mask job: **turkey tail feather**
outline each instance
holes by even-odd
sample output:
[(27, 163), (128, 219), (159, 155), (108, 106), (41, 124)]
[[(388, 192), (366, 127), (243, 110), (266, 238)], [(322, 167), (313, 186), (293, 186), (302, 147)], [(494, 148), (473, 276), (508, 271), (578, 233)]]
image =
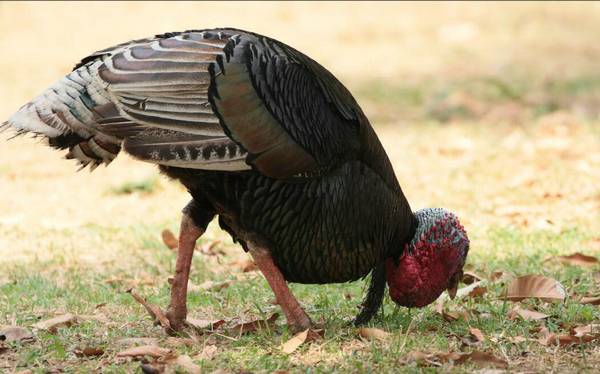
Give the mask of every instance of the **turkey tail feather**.
[(102, 131), (99, 123), (103, 118), (103, 114), (115, 115), (118, 111), (114, 106), (101, 82), (95, 78), (99, 60), (80, 67), (64, 77), (31, 101), (23, 106), (4, 123), (0, 127), (0, 132), (11, 127), (17, 135), (28, 133), (46, 138), (50, 146), (57, 149), (68, 149), (67, 159), (76, 159), (84, 166), (90, 165), (92, 169), (102, 163), (109, 164), (117, 155), (120, 149), (122, 139)]

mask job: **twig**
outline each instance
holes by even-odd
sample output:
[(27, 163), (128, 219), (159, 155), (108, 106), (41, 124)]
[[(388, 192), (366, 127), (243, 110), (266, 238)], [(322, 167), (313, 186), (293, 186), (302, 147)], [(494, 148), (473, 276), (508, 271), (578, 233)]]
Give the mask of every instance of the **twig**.
[(125, 291), (130, 294), (137, 302), (143, 305), (155, 322), (161, 325), (165, 329), (172, 329), (169, 321), (166, 317), (162, 310), (157, 306), (149, 303), (132, 289)]

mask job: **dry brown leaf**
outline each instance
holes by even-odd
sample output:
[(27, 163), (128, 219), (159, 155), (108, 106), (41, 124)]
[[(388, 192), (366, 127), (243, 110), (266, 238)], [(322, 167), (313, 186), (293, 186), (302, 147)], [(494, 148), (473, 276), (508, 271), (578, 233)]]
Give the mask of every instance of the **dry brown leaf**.
[(69, 313), (62, 315), (46, 320), (38, 322), (32, 325), (32, 327), (42, 330), (46, 330), (52, 333), (56, 333), (57, 329), (61, 327), (69, 327), (73, 325), (77, 324), (78, 320), (76, 315)]
[(491, 281), (495, 281), (499, 280), (505, 276), (506, 274), (502, 271), (495, 271), (490, 274), (489, 278)]
[(498, 368), (505, 369), (508, 367), (508, 363), (506, 360), (499, 358), (494, 355), (490, 353), (475, 350), (469, 353), (461, 354), (461, 357), (457, 360), (453, 360), (458, 363), (472, 362), (480, 366), (492, 366)]
[(139, 337), (135, 338), (123, 338), (116, 341), (118, 345), (126, 346), (139, 345), (148, 345), (153, 346), (158, 344), (158, 339), (156, 338), (144, 337)]
[(595, 296), (597, 297), (584, 297), (578, 302), (581, 304), (596, 305), (600, 305), (600, 296)]
[(444, 311), (444, 302), (445, 298), (441, 298), (435, 303), (434, 310), (437, 314), (441, 315), (444, 320), (448, 322), (452, 322), (457, 320), (462, 317), (465, 321), (469, 321), (469, 315), (465, 312), (449, 311)]
[(164, 229), (161, 234), (163, 242), (168, 248), (174, 251), (178, 251), (178, 241), (174, 234), (168, 229)]
[(225, 288), (229, 287), (232, 283), (232, 281), (229, 281), (217, 282), (210, 280), (208, 280), (198, 285), (192, 285), (188, 286), (188, 291), (198, 292), (199, 291), (218, 291)]
[(293, 353), (299, 346), (305, 343), (321, 339), (322, 337), (323, 330), (319, 330), (307, 329), (297, 334), (290, 339), (282, 345), (282, 351), (287, 354)]
[(209, 243), (202, 245), (199, 249), (197, 248), (201, 253), (206, 255), (213, 256), (220, 254), (225, 254), (225, 252), (221, 250), (216, 250), (218, 244), (222, 243), (221, 242), (220, 240), (214, 240)]
[(172, 367), (178, 367), (182, 369), (187, 373), (192, 374), (201, 374), (201, 369), (199, 365), (194, 364), (192, 359), (187, 355), (181, 355), (169, 358), (168, 358), (163, 362)]
[(206, 345), (199, 354), (198, 354), (193, 358), (200, 360), (211, 360), (216, 356), (218, 349), (219, 348), (215, 345)]
[(554, 279), (540, 275), (527, 275), (516, 278), (508, 284), (507, 289), (502, 298), (512, 301), (520, 301), (529, 298), (538, 298), (545, 301), (564, 301), (567, 295), (564, 286)]
[(578, 337), (585, 335), (594, 334), (600, 334), (600, 324), (591, 324), (587, 325), (577, 326), (572, 329), (572, 334)]
[(480, 276), (472, 272), (471, 272), (468, 271), (463, 273), (462, 282), (467, 285), (483, 280), (483, 277)]
[(485, 341), (485, 337), (481, 331), (481, 330), (476, 328), (471, 327), (469, 330), (470, 335), (474, 340), (478, 342), (482, 342)]
[(522, 336), (517, 336), (513, 337), (508, 337), (507, 340), (511, 343), (516, 344), (532, 340), (534, 340), (535, 339), (526, 338)]
[(82, 349), (75, 349), (74, 354), (78, 357), (92, 357), (101, 356), (104, 354), (104, 350), (102, 348), (92, 347), (86, 347)]
[(16, 326), (9, 326), (0, 330), (0, 342), (4, 342), (8, 343), (13, 342), (22, 342), (35, 340), (33, 334), (28, 330), (24, 328)]
[(292, 353), (301, 345), (305, 342), (308, 336), (309, 329), (307, 329), (297, 334), (287, 341), (282, 345), (282, 351), (287, 354), (291, 354)]
[(524, 309), (519, 308), (521, 307), (517, 307), (508, 312), (508, 317), (511, 321), (512, 320), (516, 319), (517, 317), (518, 316), (525, 320), (539, 320), (544, 319), (549, 317), (548, 315), (535, 311)]
[(231, 328), (231, 331), (236, 333), (241, 334), (252, 332), (263, 329), (268, 328), (270, 329), (274, 327), (275, 323), (279, 316), (278, 312), (273, 314), (266, 320), (256, 320), (238, 324)]
[(407, 354), (407, 361), (415, 361), (422, 366), (440, 366), (444, 363), (458, 364), (462, 364), (467, 362), (471, 362), (479, 366), (492, 366), (498, 368), (504, 369), (508, 367), (508, 362), (489, 353), (476, 350), (468, 353), (445, 352), (433, 353), (426, 353), (418, 351), (412, 351)]
[(477, 286), (478, 287), (474, 287), (467, 295), (468, 297), (475, 298), (482, 297), (487, 291), (487, 287)]
[(235, 261), (230, 264), (232, 266), (239, 269), (241, 271), (245, 273), (254, 271), (259, 269), (252, 259), (243, 259), (241, 260)]
[(192, 346), (198, 342), (193, 339), (189, 338), (183, 338), (170, 336), (165, 340), (165, 344), (171, 346)]
[[(458, 289), (455, 298), (460, 299), (466, 297), (475, 297), (483, 295), (488, 290), (484, 285), (488, 282), (485, 280), (472, 283), (467, 286)], [(439, 299), (446, 300), (450, 298), (447, 294), (443, 294)]]
[(389, 333), (383, 330), (376, 328), (366, 328), (362, 327), (358, 329), (358, 332), (359, 336), (363, 338), (372, 340), (373, 339), (381, 340), (385, 340), (389, 337)]
[(571, 265), (580, 266), (592, 266), (597, 265), (599, 261), (596, 257), (585, 255), (579, 252), (569, 255), (554, 257), (552, 257), (557, 259), (561, 262)]
[(216, 320), (208, 320), (191, 318), (187, 318), (186, 321), (188, 324), (198, 330), (203, 330), (212, 331), (217, 329), (226, 322), (222, 319)]
[(154, 345), (145, 345), (127, 349), (116, 354), (117, 357), (132, 357), (137, 358), (141, 357), (146, 356), (157, 358), (172, 356), (174, 351)]
[(101, 313), (97, 314), (91, 315), (77, 315), (77, 318), (81, 321), (95, 321), (103, 323), (107, 323), (111, 322), (109, 318), (105, 315)]
[(570, 334), (560, 334), (558, 335), (550, 332), (546, 327), (542, 327), (539, 332), (539, 337), (538, 342), (544, 346), (555, 345), (564, 346), (576, 344), (584, 344), (595, 340), (600, 339), (600, 324), (590, 324), (592, 325), (578, 326), (571, 329)]
[(155, 323), (159, 324), (165, 329), (171, 329), (170, 323), (166, 316), (160, 308), (156, 305), (148, 303), (146, 300), (139, 295), (132, 289), (126, 291), (131, 294), (134, 299), (138, 302), (143, 305), (153, 319)]

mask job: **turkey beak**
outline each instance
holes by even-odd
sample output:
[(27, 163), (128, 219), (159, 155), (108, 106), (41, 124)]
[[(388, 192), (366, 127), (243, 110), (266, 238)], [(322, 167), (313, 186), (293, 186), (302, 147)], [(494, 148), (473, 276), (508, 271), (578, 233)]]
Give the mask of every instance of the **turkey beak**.
[(456, 296), (460, 279), (462, 279), (462, 275), (463, 275), (462, 271), (458, 271), (460, 272), (455, 273), (450, 280), (449, 285), (447, 289), (450, 299), (454, 299)]
[(456, 283), (455, 285), (447, 289), (449, 297), (453, 300), (456, 296), (458, 288)]

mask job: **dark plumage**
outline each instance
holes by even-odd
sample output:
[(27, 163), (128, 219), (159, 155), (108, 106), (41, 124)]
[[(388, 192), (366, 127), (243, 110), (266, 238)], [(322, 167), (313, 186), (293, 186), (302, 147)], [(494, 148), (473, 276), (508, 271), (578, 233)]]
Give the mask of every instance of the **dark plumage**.
[[(184, 184), (194, 198), (185, 209), (180, 242), (194, 242), (214, 216), (218, 214), (221, 227), (226, 230), (252, 254), (274, 290), (291, 324), (303, 328), (308, 320), (288, 298), (287, 285), (282, 289), (279, 271), (287, 281), (305, 283), (352, 282), (373, 272), (371, 286), (358, 322), (367, 322), (379, 307), (385, 286), (385, 260), (397, 261), (413, 238), (418, 223), (396, 179), (390, 161), (363, 112), (347, 89), (329, 72), (313, 60), (287, 45), (267, 37), (235, 29), (216, 29), (170, 33), (126, 43), (97, 52), (83, 59), (71, 73), (17, 112), (7, 123), (18, 131), (41, 134), (49, 138), (49, 145), (59, 149), (69, 148), (68, 158), (76, 158), (85, 166), (111, 163), (121, 148), (138, 159), (160, 165), (160, 171)], [(185, 280), (176, 277), (173, 294), (185, 295), (189, 262), (180, 245), (177, 273), (185, 274)], [(173, 295), (171, 319), (175, 326), (184, 311)]]

